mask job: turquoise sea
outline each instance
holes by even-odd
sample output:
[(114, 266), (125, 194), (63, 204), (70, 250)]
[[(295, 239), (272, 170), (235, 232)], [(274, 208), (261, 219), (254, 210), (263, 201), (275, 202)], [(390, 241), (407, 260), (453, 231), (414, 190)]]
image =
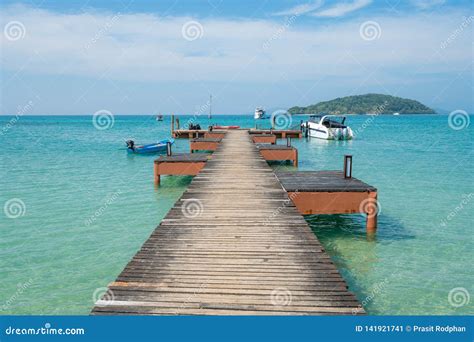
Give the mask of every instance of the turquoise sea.
[[(103, 129), (96, 129), (91, 116), (33, 116), (9, 117), (1, 116), (0, 124), (0, 314), (88, 314), (99, 291), (116, 277), (189, 184), (191, 177), (166, 177), (158, 191), (153, 186), (153, 156), (127, 155), (123, 143), (128, 137), (144, 143), (170, 137), (170, 118), (158, 123), (152, 116), (118, 116)], [(348, 143), (310, 139), (292, 140), (299, 150), (300, 170), (342, 169), (343, 154), (353, 154), (353, 175), (377, 187), (381, 209), (376, 241), (368, 241), (365, 234), (364, 217), (357, 215), (312, 216), (307, 218), (317, 236), (325, 246), (349, 285), (370, 314), (474, 314), (473, 231), (474, 185), (472, 176), (473, 160), (474, 116), (469, 117), (472, 124), (462, 129), (454, 129), (448, 123), (448, 115), (415, 115), (381, 116), (349, 116), (347, 121), (358, 136)], [(210, 123), (239, 125), (251, 128), (256, 124), (250, 115), (197, 117), (179, 117), (182, 124), (191, 119), (205, 127)], [(188, 139), (175, 142), (174, 151), (189, 151)], [(276, 164), (272, 167), (292, 170), (293, 166)], [(293, 117), (294, 125), (303, 117)], [(271, 122), (258, 122), (268, 126)]]

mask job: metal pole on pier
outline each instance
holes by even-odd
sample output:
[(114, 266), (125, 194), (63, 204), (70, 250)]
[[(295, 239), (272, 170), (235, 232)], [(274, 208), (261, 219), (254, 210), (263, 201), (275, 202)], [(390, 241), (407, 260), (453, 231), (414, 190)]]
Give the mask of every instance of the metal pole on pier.
[(212, 117), (212, 94), (210, 95), (209, 108), (209, 112), (208, 119), (211, 119)]
[(175, 135), (174, 134), (174, 114), (171, 114), (171, 136)]

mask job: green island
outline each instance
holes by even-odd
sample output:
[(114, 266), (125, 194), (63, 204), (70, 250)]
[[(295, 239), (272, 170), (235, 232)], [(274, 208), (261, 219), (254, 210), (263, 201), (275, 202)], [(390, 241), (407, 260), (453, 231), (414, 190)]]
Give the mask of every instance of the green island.
[(330, 114), (392, 114), (396, 113), (405, 114), (436, 114), (435, 110), (426, 106), (415, 100), (408, 99), (382, 94), (367, 94), (363, 95), (349, 96), (322, 102), (304, 107), (295, 106), (288, 109), (288, 112), (292, 114), (317, 114), (321, 113)]

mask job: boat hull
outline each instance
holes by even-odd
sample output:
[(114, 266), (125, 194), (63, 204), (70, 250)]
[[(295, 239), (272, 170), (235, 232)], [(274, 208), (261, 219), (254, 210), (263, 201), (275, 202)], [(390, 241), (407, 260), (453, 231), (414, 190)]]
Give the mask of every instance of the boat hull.
[(150, 154), (166, 152), (167, 150), (167, 145), (168, 141), (171, 145), (175, 142), (174, 141), (173, 139), (168, 140), (168, 138), (157, 143), (137, 146), (133, 149), (129, 148), (127, 148), (128, 153), (139, 154)]
[(313, 138), (328, 140), (350, 140), (354, 137), (352, 131), (349, 127), (345, 128), (328, 128), (322, 125), (313, 123), (309, 123), (308, 128), (309, 130), (308, 135)]

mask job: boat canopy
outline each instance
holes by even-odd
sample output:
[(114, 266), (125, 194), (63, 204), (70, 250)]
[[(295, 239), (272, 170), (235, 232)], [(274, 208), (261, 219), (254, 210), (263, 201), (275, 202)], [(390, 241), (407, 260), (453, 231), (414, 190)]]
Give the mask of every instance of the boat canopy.
[(310, 121), (326, 126), (324, 127), (333, 128), (345, 128), (348, 127), (344, 125), (346, 118), (345, 116), (329, 115), (311, 115), (310, 117)]

